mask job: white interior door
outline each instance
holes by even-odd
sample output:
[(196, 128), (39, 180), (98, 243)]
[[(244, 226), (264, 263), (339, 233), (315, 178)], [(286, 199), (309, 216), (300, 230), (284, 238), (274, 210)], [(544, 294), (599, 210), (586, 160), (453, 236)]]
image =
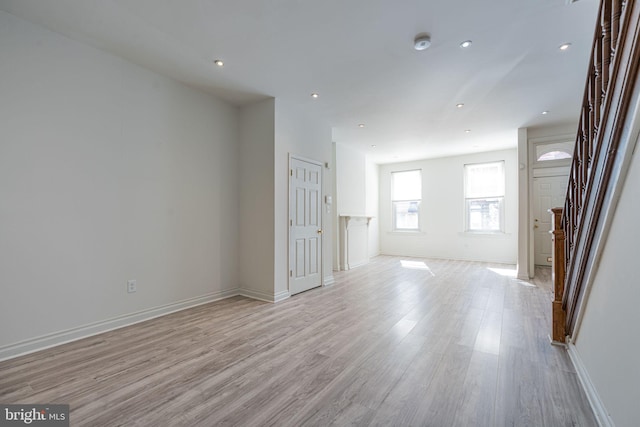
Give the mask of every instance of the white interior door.
[(551, 176), (547, 177), (538, 177), (533, 179), (533, 222), (534, 234), (534, 261), (536, 265), (549, 266), (551, 265), (552, 238), (549, 232), (551, 229), (551, 214), (547, 211), (552, 208), (564, 206), (568, 180), (568, 176)]
[(321, 183), (322, 166), (320, 165), (292, 157), (290, 164), (290, 193), (289, 200), (290, 214), (289, 279), (289, 291), (291, 295), (317, 287), (321, 285), (322, 249), (321, 196), (322, 192)]

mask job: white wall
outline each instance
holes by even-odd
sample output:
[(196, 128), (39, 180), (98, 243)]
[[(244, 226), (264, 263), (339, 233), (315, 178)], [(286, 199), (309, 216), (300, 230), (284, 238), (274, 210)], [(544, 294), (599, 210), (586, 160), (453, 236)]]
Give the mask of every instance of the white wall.
[[(289, 191), (289, 154), (300, 156), (326, 164), (332, 164), (332, 154), (331, 127), (324, 121), (305, 115), (298, 106), (288, 104), (276, 98), (275, 109), (275, 226), (274, 293), (277, 297), (288, 293), (288, 255), (289, 209), (288, 205)], [(328, 195), (333, 197), (332, 173), (323, 166), (322, 181), (323, 203), (322, 227), (324, 231), (323, 235), (323, 278), (325, 283), (333, 283), (332, 266), (333, 229), (332, 211), (327, 212), (324, 196)]]
[(638, 359), (640, 352), (640, 335), (637, 330), (640, 323), (640, 311), (637, 306), (640, 299), (640, 282), (638, 278), (638, 243), (640, 239), (640, 226), (638, 220), (640, 209), (640, 155), (637, 147), (627, 176), (604, 249), (586, 305), (575, 345), (580, 358), (605, 407), (617, 427), (630, 427), (640, 425), (640, 407), (638, 403), (638, 393), (640, 382)]
[(517, 159), (518, 163), (518, 230), (517, 277), (522, 280), (527, 280), (533, 277), (533, 271), (530, 270), (530, 255), (532, 255), (530, 243), (530, 224), (529, 220), (531, 212), (530, 206), (531, 202), (529, 189), (531, 184), (530, 181), (529, 149), (528, 132), (527, 128), (518, 128), (518, 135)]
[[(368, 227), (367, 248), (368, 257), (379, 255), (379, 222), (378, 215), (379, 169), (378, 165), (368, 160), (365, 153), (341, 143), (334, 143), (335, 151), (336, 199), (334, 220), (338, 225), (339, 215), (364, 215), (373, 217)], [(334, 258), (334, 269), (339, 270), (339, 258), (338, 231), (336, 235)]]
[(366, 199), (367, 194), (366, 187), (366, 157), (364, 153), (344, 144), (336, 143), (337, 204), (338, 215), (365, 215), (367, 206)]
[(379, 233), (379, 166), (371, 161), (366, 161), (366, 214), (373, 217), (370, 222), (369, 226), (368, 247), (369, 255), (371, 258), (380, 254)]
[[(238, 231), (237, 167), (238, 163), (238, 110), (220, 101), (99, 50), (70, 40), (0, 11), (0, 348), (17, 342), (193, 298), (222, 296), (237, 287)], [(138, 293), (126, 293), (127, 279), (137, 279)]]
[[(513, 149), (451, 157), (385, 165), (380, 165), (380, 251), (384, 254), (497, 262), (515, 264), (517, 253), (517, 169), (517, 150)], [(464, 200), (463, 169), (465, 164), (496, 161), (505, 160), (506, 187), (505, 192), (505, 233), (496, 235), (464, 233)], [(391, 191), (390, 187), (391, 171), (421, 169), (423, 182), (423, 198), (421, 206), (421, 233), (392, 232)]]
[(274, 171), (275, 121), (275, 100), (271, 98), (243, 108), (240, 115), (240, 153), (239, 180), (240, 188), (239, 217), (241, 226), (239, 231), (240, 243), (240, 263), (239, 284), (244, 294), (255, 297), (269, 300), (273, 299), (274, 279)]

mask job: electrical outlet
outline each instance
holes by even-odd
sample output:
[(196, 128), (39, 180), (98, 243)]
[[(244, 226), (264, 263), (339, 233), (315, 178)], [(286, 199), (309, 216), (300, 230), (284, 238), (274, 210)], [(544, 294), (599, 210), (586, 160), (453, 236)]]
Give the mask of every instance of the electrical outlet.
[(128, 280), (127, 283), (127, 292), (129, 293), (133, 293), (137, 291), (137, 287), (136, 280)]

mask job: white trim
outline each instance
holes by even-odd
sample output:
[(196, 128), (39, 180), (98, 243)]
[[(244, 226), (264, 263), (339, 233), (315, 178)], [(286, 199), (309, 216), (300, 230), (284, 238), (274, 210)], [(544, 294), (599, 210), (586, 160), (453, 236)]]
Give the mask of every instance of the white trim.
[(324, 165), (322, 162), (302, 156), (298, 155), (294, 153), (289, 153), (289, 168), (291, 168), (291, 159), (295, 158), (295, 159), (299, 160), (319, 166), (323, 169), (324, 169)]
[(147, 309), (113, 318), (44, 335), (0, 347), (0, 361), (13, 358), (60, 345), (86, 338), (106, 332), (149, 320), (175, 312), (227, 298), (239, 295), (239, 289), (232, 289), (212, 293), (153, 308)]
[(325, 277), (323, 282), (323, 286), (329, 286), (334, 284), (335, 283), (335, 279), (333, 275), (328, 275), (330, 276)]
[(367, 259), (362, 261), (354, 263), (348, 263), (346, 269), (349, 270), (365, 265), (369, 263), (369, 260)]
[(279, 292), (280, 293), (274, 294), (254, 290), (244, 289), (239, 289), (238, 295), (244, 296), (253, 299), (273, 303), (281, 301), (286, 299), (291, 296), (288, 290)]
[[(379, 255), (384, 256), (393, 256), (415, 258), (428, 258), (440, 260), (455, 261), (463, 261), (478, 262), (498, 264), (503, 264), (517, 269), (517, 264), (515, 259), (511, 259), (509, 260), (493, 258), (482, 259), (459, 256), (451, 257), (453, 256), (441, 256), (433, 254), (428, 254), (412, 253), (404, 251), (402, 252), (387, 251)], [(521, 280), (530, 280), (528, 278)]]
[(462, 237), (479, 238), (502, 239), (506, 239), (511, 237), (512, 233), (507, 233), (503, 231), (464, 231), (462, 232), (458, 232), (458, 235)]
[(533, 178), (549, 177), (558, 176), (569, 176), (570, 172), (570, 164), (565, 166), (559, 166), (543, 168), (539, 167), (533, 167)]
[(421, 231), (387, 231), (386, 234), (389, 235), (410, 236), (418, 237), (427, 235), (427, 232)]
[(524, 280), (528, 280), (532, 275), (530, 265), (530, 247), (529, 242), (530, 238), (529, 234), (530, 214), (529, 208), (530, 198), (530, 180), (529, 176), (530, 172), (529, 159), (528, 136), (528, 132), (527, 128), (518, 128), (517, 154), (518, 166), (518, 185), (517, 206), (518, 210), (517, 237), (517, 277)]
[(276, 303), (282, 301), (291, 297), (290, 291), (286, 290), (275, 294), (273, 297), (273, 302)]
[(575, 369), (581, 385), (585, 393), (599, 425), (602, 427), (615, 427), (615, 425), (604, 405), (596, 389), (589, 376), (588, 372), (585, 367), (574, 344), (570, 342), (567, 346), (567, 350), (571, 361)]

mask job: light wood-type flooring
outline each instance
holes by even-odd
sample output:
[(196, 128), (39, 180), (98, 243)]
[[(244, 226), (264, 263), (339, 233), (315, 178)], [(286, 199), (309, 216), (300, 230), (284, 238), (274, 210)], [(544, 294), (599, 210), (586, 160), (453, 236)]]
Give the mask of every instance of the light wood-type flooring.
[(455, 261), (381, 256), (352, 271), (336, 273), (336, 285), (309, 291), (274, 305), (241, 297), (230, 298), (0, 363), (0, 403), (69, 403), (72, 426), (346, 426), (593, 426), (597, 425), (565, 350), (549, 344), (551, 299), (549, 269), (537, 269), (539, 279), (529, 282), (513, 279), (513, 266)]

